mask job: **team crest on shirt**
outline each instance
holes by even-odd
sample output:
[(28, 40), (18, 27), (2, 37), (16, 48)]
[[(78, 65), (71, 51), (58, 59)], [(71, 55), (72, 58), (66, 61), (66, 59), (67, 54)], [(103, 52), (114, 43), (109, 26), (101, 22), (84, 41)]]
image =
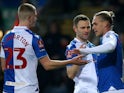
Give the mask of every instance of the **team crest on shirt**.
[(39, 48), (44, 48), (44, 45), (42, 40), (39, 40), (38, 42)]
[(72, 54), (70, 50), (68, 51), (67, 52), (67, 58), (72, 58)]

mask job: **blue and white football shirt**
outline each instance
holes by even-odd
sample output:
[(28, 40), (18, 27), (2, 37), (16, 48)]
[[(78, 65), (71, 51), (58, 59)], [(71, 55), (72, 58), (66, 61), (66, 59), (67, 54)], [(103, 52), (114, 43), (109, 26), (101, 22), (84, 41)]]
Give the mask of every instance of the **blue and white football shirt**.
[[(4, 72), (4, 92), (11, 93), (15, 93), (14, 91), (18, 90), (22, 90), (28, 87), (29, 87), (29, 90), (23, 91), (23, 93), (35, 93), (32, 91), (38, 91), (38, 83), (36, 71), (38, 63), (38, 59), (39, 59), (47, 55), (47, 53), (44, 47), (44, 45), (42, 39), (37, 35), (36, 35), (26, 27), (24, 26), (15, 26), (14, 29), (13, 29), (9, 32), (3, 37), (2, 42), (1, 57), (5, 58), (6, 60), (6, 68)], [(36, 89), (34, 89), (35, 87), (36, 85)], [(20, 91), (19, 93), (21, 93)], [(29, 92), (26, 92), (27, 91)]]
[[(74, 93), (85, 93), (83, 92), (88, 93), (97, 93), (97, 85), (98, 81), (97, 80), (97, 76), (95, 67), (95, 63), (94, 62), (96, 58), (96, 55), (93, 54), (89, 54), (82, 59), (84, 60), (89, 60), (89, 63), (85, 65), (80, 66), (80, 69), (76, 76), (75, 76), (73, 80), (74, 80), (75, 84), (75, 86)], [(78, 55), (73, 54), (73, 56), (70, 52), (70, 50), (73, 50), (74, 48), (78, 48), (77, 49), (82, 47), (83, 45), (84, 47), (84, 42), (82, 42), (76, 38), (75, 37), (67, 47), (66, 51), (66, 55), (67, 59), (70, 59)], [(93, 47), (94, 45), (92, 43), (88, 42), (87, 41), (86, 47)], [(71, 65), (66, 66), (69, 67), (73, 65)]]
[[(102, 92), (111, 90), (111, 88), (113, 88), (117, 90), (122, 89), (124, 89), (124, 85), (121, 79), (122, 77), (122, 62), (123, 64), (122, 55), (122, 46), (118, 36), (114, 31), (108, 31), (103, 37), (102, 36), (101, 45), (105, 45), (103, 44), (110, 42), (114, 42), (116, 38), (116, 45), (115, 49), (111, 52), (107, 53), (101, 53), (98, 57), (97, 62), (98, 72), (99, 80), (98, 87), (100, 91), (100, 93)], [(109, 47), (104, 47), (107, 48)]]

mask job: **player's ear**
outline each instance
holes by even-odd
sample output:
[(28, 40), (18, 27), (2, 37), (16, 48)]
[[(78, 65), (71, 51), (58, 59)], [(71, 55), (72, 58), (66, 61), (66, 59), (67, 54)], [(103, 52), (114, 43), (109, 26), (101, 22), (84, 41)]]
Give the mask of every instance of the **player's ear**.
[(75, 33), (76, 31), (77, 30), (75, 25), (73, 25), (73, 29)]
[(108, 22), (107, 21), (103, 21), (103, 25), (104, 27), (108, 27)]
[(30, 22), (32, 20), (32, 16), (30, 16), (32, 15), (28, 16), (28, 21)]
[(111, 27), (109, 22), (106, 22), (106, 27)]

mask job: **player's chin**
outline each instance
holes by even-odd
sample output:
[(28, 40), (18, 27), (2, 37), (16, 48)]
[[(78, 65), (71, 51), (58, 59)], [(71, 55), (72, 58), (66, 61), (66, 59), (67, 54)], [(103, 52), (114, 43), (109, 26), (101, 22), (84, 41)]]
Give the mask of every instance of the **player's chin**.
[(96, 36), (100, 36), (99, 35), (96, 31), (95, 34)]
[(89, 35), (85, 35), (84, 38), (86, 41), (88, 39)]
[(96, 33), (94, 34), (99, 37), (100, 36), (102, 36), (100, 34)]

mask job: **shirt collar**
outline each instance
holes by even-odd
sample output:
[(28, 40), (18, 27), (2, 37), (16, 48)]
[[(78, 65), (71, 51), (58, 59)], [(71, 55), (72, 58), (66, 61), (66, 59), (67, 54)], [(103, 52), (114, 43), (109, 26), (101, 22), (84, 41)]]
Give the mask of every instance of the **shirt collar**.
[(23, 29), (21, 28), (26, 29), (30, 29), (26, 26), (14, 26), (14, 29)]
[(83, 44), (88, 43), (88, 39), (87, 42), (80, 41), (80, 40), (75, 37), (74, 40), (79, 43), (85, 43)]
[(101, 37), (103, 38), (107, 36), (108, 34), (115, 33), (115, 32), (111, 30), (107, 32)]

